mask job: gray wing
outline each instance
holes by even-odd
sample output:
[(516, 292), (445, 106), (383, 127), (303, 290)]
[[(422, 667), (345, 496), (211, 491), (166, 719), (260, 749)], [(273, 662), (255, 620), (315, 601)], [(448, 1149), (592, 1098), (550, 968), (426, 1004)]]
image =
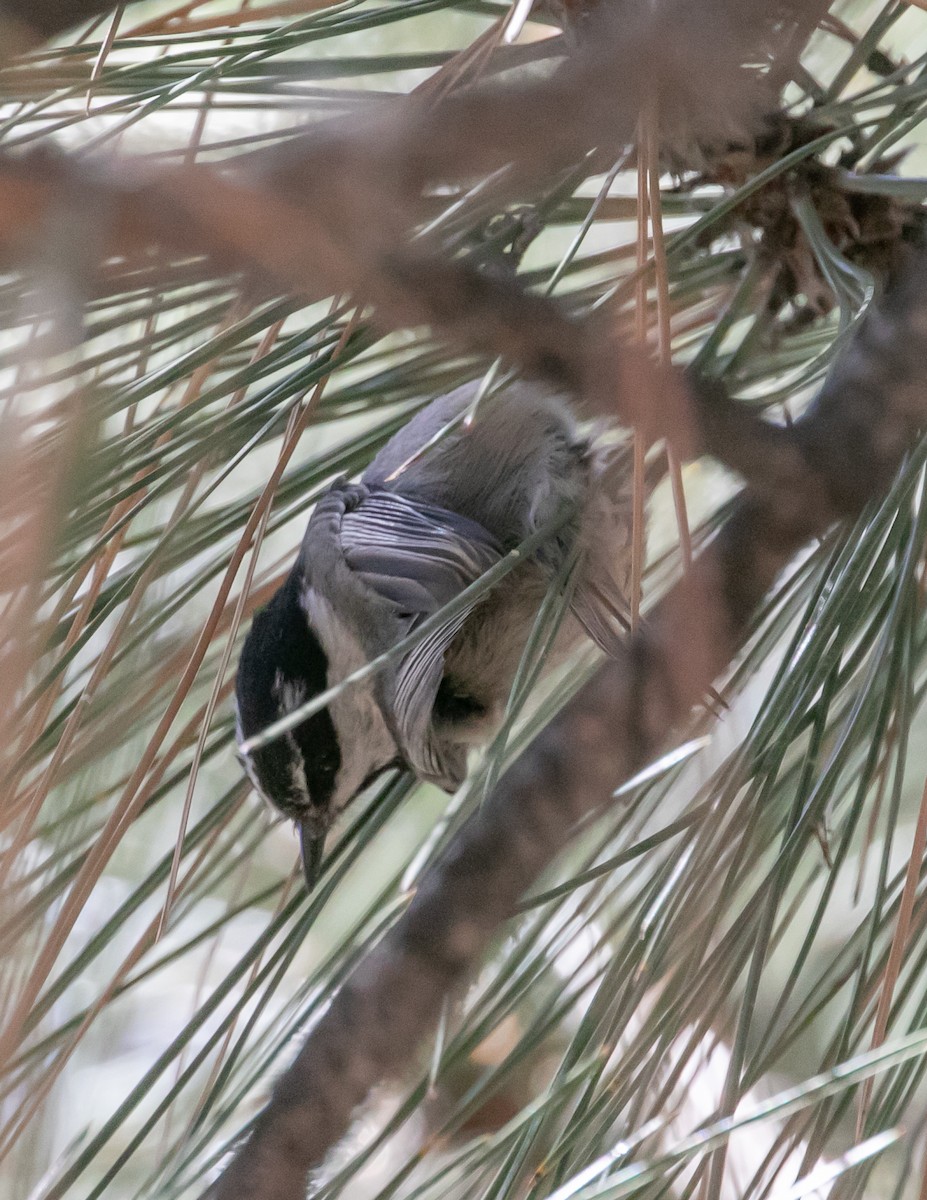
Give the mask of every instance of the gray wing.
[[(370, 490), (357, 506), (345, 512), (340, 524), (340, 540), (345, 564), (367, 586), (392, 605), (403, 630), (411, 632), (456, 597), (503, 556), (504, 550), (482, 525), (450, 511), (385, 490)], [(443, 674), (445, 653), (481, 597), (443, 621), (403, 657), (394, 671), (385, 673), (386, 702), (402, 751), (417, 774), (452, 791), (465, 777), (465, 751), (437, 737), (432, 725), (432, 711)]]

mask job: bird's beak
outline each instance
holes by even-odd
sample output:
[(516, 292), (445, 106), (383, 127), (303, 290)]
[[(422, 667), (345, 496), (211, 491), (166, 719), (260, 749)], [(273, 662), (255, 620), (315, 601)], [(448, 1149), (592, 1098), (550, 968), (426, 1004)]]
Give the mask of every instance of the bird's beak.
[(314, 826), (307, 821), (298, 822), (301, 858), (304, 878), (308, 892), (311, 892), (317, 883), (321, 868), (325, 841), (325, 834), (319, 834)]

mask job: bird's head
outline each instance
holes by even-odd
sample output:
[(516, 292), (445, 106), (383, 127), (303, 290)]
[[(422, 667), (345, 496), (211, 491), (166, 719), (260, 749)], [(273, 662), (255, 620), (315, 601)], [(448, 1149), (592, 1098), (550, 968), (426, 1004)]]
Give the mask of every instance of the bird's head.
[(298, 574), (295, 570), (265, 608), (257, 612), (241, 653), (236, 682), (236, 736), (245, 770), (260, 795), (298, 827), (305, 882), (311, 890), (318, 876), (325, 838), (338, 813), (363, 787), (395, 761), (395, 745), (382, 738), (361, 737), (354, 718), (359, 698), (344, 696), (259, 748), (248, 748), (248, 740), (330, 687), (331, 631), (315, 629), (303, 602)]

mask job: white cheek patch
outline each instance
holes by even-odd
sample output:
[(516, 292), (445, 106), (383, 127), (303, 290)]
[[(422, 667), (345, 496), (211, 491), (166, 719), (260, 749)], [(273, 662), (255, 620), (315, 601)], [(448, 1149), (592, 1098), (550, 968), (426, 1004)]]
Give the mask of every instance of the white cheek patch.
[[(289, 799), (309, 807), (311, 805), (304, 761), (293, 732), (286, 732), (282, 738), (287, 748), (287, 772), (289, 779)], [(307, 699), (307, 689), (301, 681), (287, 680), (278, 670), (272, 688), (272, 693), (280, 705), (281, 714), (290, 713)], [(264, 791), (252, 755), (239, 752), (239, 757), (245, 772), (255, 791), (275, 813), (279, 811), (278, 807)], [(235, 730), (236, 742), (240, 745), (243, 739), (240, 714), (236, 703), (235, 716)]]
[[(288, 772), (292, 799), (297, 799), (308, 807), (311, 803), (304, 760), (296, 741), (293, 731), (288, 731), (282, 736), (288, 749)], [(301, 680), (286, 680), (278, 669), (275, 677), (272, 691), (280, 703), (282, 713), (287, 714), (293, 711), (307, 700), (307, 688)]]
[(307, 806), (311, 805), (304, 761), (303, 757), (297, 745), (295, 738), (291, 733), (284, 734), (289, 750), (289, 768), (290, 784), (293, 796), (305, 802)]
[[(328, 707), (339, 739), (342, 759), (335, 781), (333, 803), (340, 809), (356, 795), (363, 781), (374, 768), (391, 761), (398, 751), (374, 695), (372, 680), (365, 680), (348, 687), (331, 700)], [(300, 598), (308, 617), (319, 636), (328, 660), (327, 686), (333, 685), (366, 664), (366, 655), (359, 641), (336, 613), (327, 599), (309, 586)]]
[(289, 713), (304, 703), (307, 697), (307, 691), (305, 685), (299, 680), (285, 680), (282, 673), (279, 669), (276, 673), (272, 690), (277, 699), (281, 704), (283, 713)]

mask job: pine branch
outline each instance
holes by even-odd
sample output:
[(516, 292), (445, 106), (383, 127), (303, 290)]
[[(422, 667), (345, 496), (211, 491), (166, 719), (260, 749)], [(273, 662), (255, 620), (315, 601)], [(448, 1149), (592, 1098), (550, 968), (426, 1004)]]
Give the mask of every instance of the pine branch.
[(927, 420), (927, 386), (922, 367), (927, 347), (927, 257), (921, 256), (867, 321), (801, 422), (773, 436), (800, 454), (804, 469), (779, 482), (748, 483), (720, 534), (617, 659), (603, 668), (520, 757), (427, 875), (405, 915), (341, 989), (274, 1091), (248, 1138), (208, 1195), (214, 1200), (295, 1200), (305, 1194), (307, 1176), (346, 1129), (353, 1111), (376, 1084), (399, 1074), (436, 1022), (445, 998), (464, 980), (525, 891), (567, 843), (568, 831), (584, 818), (607, 810), (615, 790), (662, 747), (738, 651), (756, 606), (789, 558), (812, 536), (825, 533), (836, 518), (850, 518), (884, 491)]
[[(621, 419), (674, 439), (684, 454), (708, 451), (741, 472), (749, 484), (721, 535), (616, 662), (603, 669), (510, 771), (425, 880), (404, 918), (336, 996), (215, 1190), (216, 1197), (302, 1197), (308, 1173), (342, 1134), (354, 1109), (380, 1080), (397, 1075), (436, 1020), (446, 995), (464, 980), (528, 886), (559, 852), (579, 819), (608, 809), (613, 791), (664, 745), (740, 646), (756, 605), (797, 548), (883, 491), (922, 424), (925, 404), (918, 360), (925, 339), (917, 323), (924, 306), (915, 271), (865, 327), (806, 418), (790, 431), (764, 425), (732, 405), (722, 389), (693, 376), (687, 404), (677, 376), (655, 370), (634, 348), (618, 346), (606, 321), (585, 319), (458, 259), (448, 261), (427, 241), (408, 249), (428, 185), (514, 165), (499, 194), (512, 195), (594, 149), (611, 153), (631, 135), (647, 82), (660, 81), (661, 114), (667, 130), (695, 104), (687, 71), (673, 70), (673, 37), (696, 33), (730, 57), (705, 73), (718, 85), (703, 126), (711, 134), (728, 105), (742, 116), (765, 106), (754, 75), (740, 69), (747, 41), (718, 42), (714, 29), (732, 29), (758, 6), (721, 4), (710, 22), (702, 6), (666, 5), (677, 25), (649, 31), (665, 55), (658, 62), (624, 24), (618, 37), (596, 37), (551, 80), (503, 89), (475, 89), (435, 108), (414, 102), (396, 105), (374, 122), (343, 122), (223, 173), (193, 168), (130, 180), (119, 161), (90, 171), (69, 159), (52, 156), (0, 159), (0, 254), (33, 253), (76, 187), (84, 211), (89, 187), (100, 201), (105, 255), (147, 256), (154, 247), (178, 257), (200, 256), (205, 270), (236, 272), (252, 291), (281, 290), (310, 299), (349, 290), (373, 304), (382, 330), (427, 323), (460, 345), (510, 358), (526, 371), (573, 389), (596, 410), (622, 399)], [(687, 39), (684, 67), (694, 55)]]

